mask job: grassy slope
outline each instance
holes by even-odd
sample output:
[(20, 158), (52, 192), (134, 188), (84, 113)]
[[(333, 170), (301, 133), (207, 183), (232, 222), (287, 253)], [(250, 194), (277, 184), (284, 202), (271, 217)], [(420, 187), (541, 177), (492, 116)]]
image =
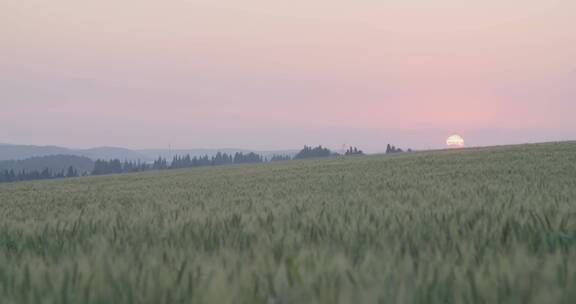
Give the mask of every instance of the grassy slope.
[(387, 156), (354, 157), (119, 175), (0, 185), (0, 303), (352, 303), (576, 303), (576, 283), (576, 143), (567, 143), (416, 153)]

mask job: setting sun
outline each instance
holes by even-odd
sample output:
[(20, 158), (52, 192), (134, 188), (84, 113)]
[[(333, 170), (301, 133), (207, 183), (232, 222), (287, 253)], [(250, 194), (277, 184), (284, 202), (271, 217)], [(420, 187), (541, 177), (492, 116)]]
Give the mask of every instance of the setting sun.
[(464, 147), (465, 143), (463, 138), (459, 135), (453, 135), (449, 137), (448, 137), (446, 141), (446, 145), (450, 147), (455, 147), (457, 148)]

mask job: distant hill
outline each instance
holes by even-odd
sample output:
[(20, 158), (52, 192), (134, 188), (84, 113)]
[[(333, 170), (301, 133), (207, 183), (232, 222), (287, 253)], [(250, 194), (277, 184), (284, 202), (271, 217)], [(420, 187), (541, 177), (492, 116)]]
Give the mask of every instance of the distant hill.
[(54, 155), (72, 155), (88, 157), (93, 160), (100, 159), (108, 159), (137, 160), (148, 161), (152, 159), (132, 150), (122, 148), (110, 147), (103, 147), (88, 149), (72, 149), (54, 146), (15, 145), (9, 144), (0, 144), (0, 161), (7, 160), (20, 160), (35, 157)]
[(20, 160), (35, 157), (54, 155), (72, 155), (88, 157), (93, 160), (102, 159), (108, 160), (112, 159), (129, 160), (133, 161), (140, 160), (146, 162), (152, 161), (156, 159), (160, 156), (164, 158), (170, 158), (175, 155), (204, 156), (204, 155), (213, 156), (218, 152), (232, 154), (237, 152), (246, 153), (253, 152), (270, 159), (273, 155), (283, 155), (292, 157), (297, 154), (299, 150), (258, 151), (254, 150), (229, 148), (219, 149), (177, 149), (173, 150), (163, 149), (152, 149), (132, 150), (124, 148), (114, 147), (100, 147), (88, 149), (73, 149), (55, 146), (16, 145), (8, 144), (0, 144), (0, 161), (7, 160)]
[(0, 144), (0, 161), (7, 160), (19, 160), (34, 157), (52, 155), (72, 154), (70, 149), (60, 147), (52, 146), (38, 146), (20, 145)]
[(80, 155), (85, 156), (90, 158), (94, 160), (99, 159), (107, 159), (134, 160), (149, 161), (153, 159), (145, 155), (135, 151), (129, 149), (114, 147), (98, 147), (90, 149), (82, 150), (74, 150)]
[(50, 156), (33, 157), (22, 160), (0, 161), (0, 171), (9, 170), (13, 170), (16, 172), (24, 171), (28, 172), (33, 171), (40, 171), (47, 168), (54, 172), (66, 171), (70, 165), (73, 167), (81, 174), (85, 172), (91, 172), (94, 167), (94, 161), (87, 157), (72, 155), (54, 155)]

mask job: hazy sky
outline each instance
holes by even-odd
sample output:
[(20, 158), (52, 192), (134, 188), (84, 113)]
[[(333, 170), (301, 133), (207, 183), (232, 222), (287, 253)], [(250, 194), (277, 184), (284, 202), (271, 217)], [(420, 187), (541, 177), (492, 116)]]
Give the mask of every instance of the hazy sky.
[(301, 0), (279, 1), (261, 0), (225, 1), (205, 0), (0, 0), (0, 142), (62, 145), (76, 147), (112, 145), (136, 148), (173, 146), (177, 148), (230, 147), (265, 149), (293, 148), (306, 144), (322, 144), (336, 148), (350, 143), (372, 151), (382, 150), (387, 142), (417, 148), (440, 147), (450, 133), (461, 133), (470, 145), (481, 145), (565, 139), (576, 139), (576, 0)]

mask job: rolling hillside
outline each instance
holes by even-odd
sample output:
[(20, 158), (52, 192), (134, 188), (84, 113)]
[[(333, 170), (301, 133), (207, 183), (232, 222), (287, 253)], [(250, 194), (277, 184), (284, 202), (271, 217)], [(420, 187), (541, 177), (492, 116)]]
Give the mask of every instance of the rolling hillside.
[(546, 144), (355, 157), (341, 157), (251, 165), (243, 165), (79, 178), (49, 181), (0, 184), (0, 299), (8, 303), (413, 303), (576, 303), (576, 194), (576, 142)]
[(58, 155), (73, 155), (91, 158), (92, 160), (103, 159), (105, 160), (116, 159), (132, 161), (140, 161), (149, 162), (161, 157), (169, 159), (176, 155), (204, 156), (205, 155), (211, 156), (215, 155), (219, 152), (223, 153), (232, 154), (237, 152), (246, 153), (253, 152), (261, 155), (264, 157), (270, 158), (275, 155), (285, 155), (294, 156), (300, 150), (282, 150), (262, 151), (242, 149), (176, 149), (172, 150), (166, 149), (151, 149), (133, 150), (117, 147), (101, 147), (86, 149), (73, 149), (55, 146), (16, 145), (0, 143), (0, 161), (11, 160), (21, 160), (34, 157), (38, 157)]
[(71, 166), (81, 174), (84, 173), (91, 173), (94, 167), (94, 163), (90, 158), (71, 155), (50, 155), (52, 156), (33, 157), (25, 160), (7, 161), (0, 161), (0, 171), (7, 170), (12, 170), (16, 172), (27, 171), (25, 172), (34, 171), (41, 171), (46, 168), (54, 172), (66, 171)]
[(134, 151), (128, 149), (112, 147), (102, 147), (87, 149), (72, 149), (55, 146), (14, 145), (9, 144), (0, 144), (0, 161), (9, 160), (21, 160), (34, 157), (38, 157), (58, 155), (73, 155), (91, 158), (92, 160), (103, 159), (138, 160), (146, 161), (154, 159)]

